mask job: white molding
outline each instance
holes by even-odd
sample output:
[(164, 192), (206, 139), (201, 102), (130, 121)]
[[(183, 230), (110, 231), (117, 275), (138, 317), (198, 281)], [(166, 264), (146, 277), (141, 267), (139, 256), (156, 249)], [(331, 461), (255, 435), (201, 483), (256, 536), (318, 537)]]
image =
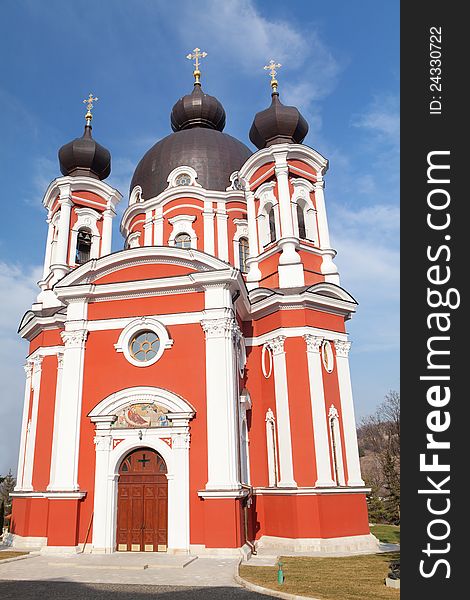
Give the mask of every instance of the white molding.
[[(184, 192), (188, 187), (202, 187), (197, 181), (198, 175), (195, 169), (189, 166), (182, 165), (172, 170), (168, 176), (167, 180), (168, 184), (168, 188), (174, 188), (176, 187)], [(190, 179), (190, 183), (187, 185), (181, 185), (177, 183), (178, 177), (184, 174), (189, 175)]]
[(216, 218), (217, 226), (217, 256), (222, 260), (228, 262), (229, 258), (228, 245), (228, 215), (226, 210), (225, 203), (219, 201), (217, 204)]
[(276, 409), (277, 433), (277, 437), (280, 478), (277, 484), (280, 487), (297, 487), (294, 477), (289, 403), (287, 376), (286, 357), (284, 349), (285, 336), (277, 336), (270, 339), (267, 343), (270, 347), (273, 353), (273, 366)]
[(25, 459), (28, 430), (28, 421), (29, 409), (31, 401), (31, 392), (32, 388), (31, 385), (32, 379), (33, 361), (29, 359), (24, 366), (26, 377), (24, 394), (21, 433), (19, 452), (17, 475), (17, 482), (14, 490), (21, 490), (23, 486), (23, 479)]
[(298, 337), (302, 337), (309, 334), (331, 340), (340, 339), (346, 341), (349, 336), (345, 333), (341, 333), (334, 331), (307, 326), (286, 328), (281, 327), (259, 336), (245, 338), (245, 342), (247, 346), (262, 346), (269, 342), (274, 337), (282, 336), (287, 338)]
[(170, 246), (175, 246), (175, 239), (178, 235), (182, 234), (186, 234), (190, 236), (192, 249), (197, 249), (197, 243), (198, 239), (195, 231), (193, 228), (192, 224), (197, 218), (193, 215), (189, 215), (179, 214), (174, 217), (167, 220), (173, 228), (169, 237), (168, 244)]
[(375, 553), (379, 551), (379, 542), (377, 538), (370, 533), (368, 534), (328, 538), (287, 538), (263, 535), (256, 543), (257, 549), (271, 549), (270, 553), (283, 554), (309, 552), (330, 554), (334, 553), (350, 555), (368, 553)]
[[(164, 325), (157, 319), (145, 316), (135, 319), (128, 323), (121, 333), (116, 344), (114, 346), (117, 352), (123, 353), (128, 362), (137, 367), (144, 368), (152, 365), (160, 359), (165, 350), (172, 347), (173, 341), (170, 337)], [(140, 361), (134, 358), (130, 352), (129, 345), (132, 337), (141, 331), (152, 331), (159, 337), (159, 347), (155, 356), (151, 359), (147, 361)]]
[[(168, 493), (168, 551), (189, 551), (189, 420), (194, 414), (192, 407), (180, 397), (165, 389), (144, 387), (122, 390), (102, 400), (88, 415), (96, 427), (95, 446), (96, 456), (94, 502), (94, 521), (92, 545), (95, 552), (114, 552), (116, 541), (118, 473), (123, 458), (131, 451), (138, 448), (152, 448), (161, 455), (167, 465)], [(143, 398), (148, 401), (148, 396), (155, 399), (173, 413), (172, 422), (179, 419), (181, 425), (161, 428), (146, 428), (140, 432), (136, 429), (112, 429), (113, 415), (124, 406)], [(171, 438), (171, 447), (163, 439)]]
[(28, 422), (26, 430), (26, 436), (25, 445), (26, 443), (22, 483), (21, 490), (33, 490), (33, 481), (34, 462), (35, 446), (37, 431), (37, 422), (39, 406), (39, 400), (41, 384), (42, 364), (43, 356), (36, 356), (32, 361), (32, 367), (31, 388), (33, 393), (32, 402), (31, 418)]
[(324, 340), (324, 336), (318, 336), (308, 333), (303, 335), (307, 346), (306, 350), (307, 358), (309, 381), (309, 389), (311, 405), (317, 475), (316, 486), (334, 486), (335, 483), (332, 478), (331, 471), (331, 464), (327, 426), (327, 421), (324, 391), (324, 386), (320, 352), (320, 347)]
[(304, 495), (312, 496), (323, 495), (352, 494), (369, 494), (372, 489), (364, 486), (355, 486), (351, 487), (347, 486), (341, 487), (336, 485), (331, 487), (300, 487), (292, 489), (273, 487), (253, 487), (253, 495), (287, 495), (291, 496)]
[[(344, 465), (342, 446), (341, 433), (339, 423), (339, 414), (334, 404), (331, 405), (328, 412), (328, 420), (330, 431), (330, 450), (334, 467), (336, 466), (337, 473), (335, 471), (334, 475), (337, 479), (337, 485), (342, 486), (346, 485)], [(335, 456), (336, 458), (336, 465), (335, 464)]]
[(235, 346), (233, 336), (237, 329), (236, 320), (232, 316), (203, 320), (201, 324), (205, 334), (207, 428), (208, 478), (205, 490), (235, 490), (241, 487), (239, 479), (239, 468), (238, 399), (238, 376), (236, 362)]
[[(83, 176), (65, 176), (53, 180), (50, 184), (45, 193), (43, 200), (43, 205), (50, 210), (54, 201), (60, 192), (60, 187), (69, 186), (70, 191), (70, 195), (75, 191), (88, 191), (96, 194), (103, 198), (109, 206), (116, 207), (122, 198), (122, 194), (118, 190), (113, 188), (103, 181), (94, 178)], [(85, 199), (80, 198), (81, 202)]]
[(337, 375), (340, 395), (341, 411), (343, 426), (345, 448), (346, 460), (348, 475), (348, 485), (353, 486), (364, 485), (361, 474), (354, 407), (348, 356), (351, 344), (347, 341), (339, 339), (335, 341)]

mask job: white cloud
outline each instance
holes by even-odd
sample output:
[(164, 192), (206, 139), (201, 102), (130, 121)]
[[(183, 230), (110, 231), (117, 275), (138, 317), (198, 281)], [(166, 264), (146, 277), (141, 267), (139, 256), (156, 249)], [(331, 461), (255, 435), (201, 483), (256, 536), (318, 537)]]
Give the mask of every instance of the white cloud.
[(398, 144), (400, 129), (399, 104), (398, 96), (390, 95), (382, 95), (375, 97), (370, 105), (364, 113), (354, 116), (352, 120), (352, 125), (356, 127), (365, 129), (377, 136), (383, 141), (387, 141), (394, 144)]
[(0, 261), (0, 334), (2, 341), (0, 348), (0, 380), (2, 384), (0, 399), (0, 423), (2, 423), (2, 431), (0, 437), (0, 474), (4, 473), (10, 468), (16, 471), (24, 386), (24, 372), (22, 365), (28, 352), (27, 344), (17, 336), (17, 329), (21, 318), (39, 291), (36, 284), (41, 275), (41, 267), (23, 267), (19, 265), (10, 265)]

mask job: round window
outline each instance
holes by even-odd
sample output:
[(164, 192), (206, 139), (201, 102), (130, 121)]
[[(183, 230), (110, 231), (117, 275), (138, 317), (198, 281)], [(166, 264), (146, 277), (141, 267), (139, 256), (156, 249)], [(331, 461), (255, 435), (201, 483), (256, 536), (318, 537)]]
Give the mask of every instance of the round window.
[(129, 350), (132, 357), (139, 362), (147, 362), (156, 357), (160, 347), (160, 340), (157, 334), (152, 331), (141, 331), (133, 336), (129, 344)]
[(185, 173), (179, 175), (176, 180), (176, 185), (181, 186), (189, 186), (191, 183), (191, 178), (189, 174)]
[(322, 353), (323, 363), (325, 370), (329, 373), (333, 372), (334, 364), (334, 357), (332, 348), (331, 343), (327, 340), (325, 340), (322, 345)]

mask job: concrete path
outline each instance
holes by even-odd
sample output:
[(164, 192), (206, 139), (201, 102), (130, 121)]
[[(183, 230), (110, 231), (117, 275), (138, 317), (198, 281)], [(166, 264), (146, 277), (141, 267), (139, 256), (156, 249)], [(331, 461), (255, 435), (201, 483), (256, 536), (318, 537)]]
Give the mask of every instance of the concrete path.
[[(37, 555), (21, 560), (0, 564), (0, 580), (31, 581), (46, 581), (106, 584), (140, 584), (153, 586), (230, 587), (239, 587), (233, 578), (237, 572), (238, 558), (171, 556), (164, 554), (136, 553), (116, 554), (109, 555), (95, 555), (51, 556)], [(1, 595), (3, 599), (4, 584), (2, 581)]]

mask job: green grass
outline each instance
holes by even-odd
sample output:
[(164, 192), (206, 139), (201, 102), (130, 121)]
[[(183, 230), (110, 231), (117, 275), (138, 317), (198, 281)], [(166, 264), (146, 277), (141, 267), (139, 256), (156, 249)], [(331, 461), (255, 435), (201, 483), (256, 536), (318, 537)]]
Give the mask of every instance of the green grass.
[(400, 542), (400, 526), (381, 524), (379, 525), (374, 525), (370, 527), (371, 533), (377, 537), (381, 542), (399, 544)]
[(12, 558), (23, 555), (28, 554), (27, 552), (6, 551), (5, 551), (1, 551), (3, 552), (0, 552), (0, 561)]
[(384, 583), (390, 561), (399, 559), (399, 553), (380, 554), (345, 557), (318, 558), (304, 557), (283, 557), (281, 560), (285, 577), (284, 585), (277, 584), (277, 567), (259, 567), (244, 565), (240, 566), (240, 577), (261, 586), (293, 594), (309, 596), (323, 600), (399, 600), (399, 590), (386, 587)]

